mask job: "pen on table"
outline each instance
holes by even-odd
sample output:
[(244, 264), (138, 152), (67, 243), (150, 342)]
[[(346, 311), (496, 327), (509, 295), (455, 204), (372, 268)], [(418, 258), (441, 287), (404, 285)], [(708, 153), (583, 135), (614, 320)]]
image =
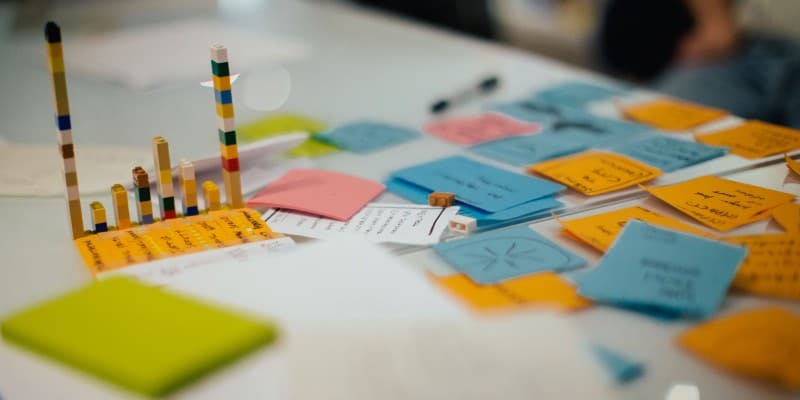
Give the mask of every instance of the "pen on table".
[(431, 113), (438, 114), (446, 111), (454, 107), (465, 103), (471, 101), (480, 96), (490, 93), (498, 87), (500, 82), (499, 77), (493, 75), (483, 79), (475, 86), (464, 90), (450, 97), (439, 100), (433, 103), (430, 109)]

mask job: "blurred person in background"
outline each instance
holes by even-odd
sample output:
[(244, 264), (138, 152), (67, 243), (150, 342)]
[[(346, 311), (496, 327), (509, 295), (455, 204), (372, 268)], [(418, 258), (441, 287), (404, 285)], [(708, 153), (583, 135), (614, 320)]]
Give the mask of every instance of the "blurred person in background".
[(800, 2), (793, 0), (608, 0), (597, 38), (598, 57), (608, 71), (621, 77), (651, 84), (656, 90), (692, 101), (728, 110), (737, 115), (800, 128)]

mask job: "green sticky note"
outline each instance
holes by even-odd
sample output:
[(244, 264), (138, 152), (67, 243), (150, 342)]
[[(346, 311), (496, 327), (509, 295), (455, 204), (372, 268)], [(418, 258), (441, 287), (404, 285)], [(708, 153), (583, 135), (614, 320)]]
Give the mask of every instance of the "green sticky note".
[[(296, 113), (283, 113), (277, 114), (242, 125), (237, 128), (239, 135), (243, 138), (251, 141), (300, 131), (307, 132), (311, 135), (325, 131), (327, 127), (325, 123)], [(294, 157), (317, 157), (338, 151), (340, 150), (332, 145), (316, 140), (313, 137), (289, 151), (288, 154)]]
[(126, 278), (113, 278), (64, 295), (11, 316), (0, 324), (0, 330), (6, 339), (134, 391), (150, 396), (163, 396), (252, 350), (273, 341), (276, 336), (276, 329), (271, 323), (248, 316), (238, 314)]

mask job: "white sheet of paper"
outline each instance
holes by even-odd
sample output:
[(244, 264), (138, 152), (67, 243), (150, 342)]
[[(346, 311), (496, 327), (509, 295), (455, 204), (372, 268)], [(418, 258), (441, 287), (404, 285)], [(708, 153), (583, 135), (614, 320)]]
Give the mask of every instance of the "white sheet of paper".
[(287, 63), (305, 58), (309, 52), (307, 44), (297, 39), (247, 31), (224, 24), (218, 20), (192, 18), (159, 25), (141, 27), (89, 36), (75, 37), (64, 42), (65, 60), (68, 71), (138, 89), (153, 87), (160, 84), (186, 81), (195, 82), (208, 79), (211, 75), (209, 60), (209, 46), (215, 42), (227, 46), (232, 72), (238, 73), (253, 69), (260, 65)]
[[(35, 196), (40, 197), (63, 196), (65, 186), (58, 146), (54, 143), (49, 145), (36, 145), (5, 143), (0, 143), (0, 195), (13, 196)], [(81, 194), (107, 193), (113, 184), (122, 182), (127, 183), (131, 180), (131, 168), (136, 165), (153, 166), (152, 151), (117, 146), (99, 145), (81, 145), (76, 148), (75, 153), (79, 187)]]
[(272, 230), (281, 233), (323, 239), (335, 238), (343, 235), (354, 236), (377, 244), (382, 242), (421, 245), (438, 243), (451, 218), (457, 214), (458, 206), (445, 208), (420, 205), (370, 203), (346, 222), (280, 209), (269, 209), (263, 213), (262, 217)]
[(188, 271), (198, 268), (208, 266), (225, 268), (226, 265), (247, 262), (251, 260), (263, 260), (289, 250), (295, 246), (295, 241), (288, 237), (283, 237), (270, 240), (243, 244), (219, 249), (211, 250), (158, 260), (109, 271), (98, 274), (97, 278), (102, 280), (115, 276), (128, 276), (138, 278), (148, 283), (159, 285), (168, 285), (172, 280)]

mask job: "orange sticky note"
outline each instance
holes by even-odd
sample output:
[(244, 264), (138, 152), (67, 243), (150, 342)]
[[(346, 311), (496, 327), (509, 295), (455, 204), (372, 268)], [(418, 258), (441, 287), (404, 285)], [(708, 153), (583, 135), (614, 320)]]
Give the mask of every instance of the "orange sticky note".
[(385, 186), (377, 182), (345, 174), (329, 171), (313, 169), (293, 169), (276, 181), (271, 183), (247, 202), (249, 207), (262, 206), (294, 210), (343, 221), (348, 220), (366, 205), (370, 201), (384, 191)]
[(497, 284), (487, 285), (476, 284), (464, 274), (459, 274), (443, 277), (433, 277), (434, 281), (476, 311), (484, 312), (504, 310), (534, 305), (540, 305), (551, 306), (566, 311), (577, 310), (591, 305), (591, 301), (579, 295), (575, 287), (555, 273), (549, 272), (544, 272), (507, 280)]
[(779, 307), (771, 307), (745, 311), (704, 323), (685, 332), (677, 339), (680, 345), (700, 358), (736, 374), (773, 382), (794, 390), (800, 389), (800, 329), (800, 316)]
[(759, 121), (751, 120), (735, 127), (708, 134), (701, 134), (695, 135), (696, 140), (705, 144), (726, 147), (733, 153), (748, 159), (760, 158), (793, 150), (800, 148), (800, 130), (793, 129)]
[(800, 232), (800, 204), (794, 203), (789, 203), (776, 207), (772, 212), (772, 216), (775, 221), (788, 232)]
[(733, 282), (733, 287), (752, 293), (769, 296), (800, 300), (800, 234), (796, 233), (789, 234), (770, 234), (732, 237), (724, 238), (727, 242), (746, 246), (748, 250), (747, 256), (739, 268)]
[(795, 160), (788, 156), (788, 154), (784, 154), (785, 160), (786, 160), (786, 164), (790, 171), (791, 171), (800, 176), (800, 162), (795, 161)]
[(691, 129), (698, 126), (721, 118), (729, 114), (726, 111), (679, 100), (665, 98), (626, 107), (622, 111), (625, 116), (630, 119), (665, 130), (681, 131)]
[(529, 166), (528, 171), (534, 173), (538, 173), (565, 185), (588, 196), (593, 196), (626, 188), (652, 179), (662, 174), (660, 170), (625, 156), (608, 152), (593, 151), (556, 159)]
[(719, 231), (725, 231), (769, 217), (771, 210), (778, 206), (792, 201), (796, 197), (790, 194), (711, 176), (704, 176), (673, 185), (654, 188), (645, 188), (649, 193), (681, 211), (703, 224)]
[(666, 216), (638, 206), (633, 206), (609, 212), (571, 220), (557, 220), (566, 230), (570, 236), (587, 244), (602, 252), (606, 251), (612, 244), (627, 222), (632, 219), (637, 219), (650, 224), (662, 227), (681, 231), (700, 236), (714, 238), (713, 234)]

